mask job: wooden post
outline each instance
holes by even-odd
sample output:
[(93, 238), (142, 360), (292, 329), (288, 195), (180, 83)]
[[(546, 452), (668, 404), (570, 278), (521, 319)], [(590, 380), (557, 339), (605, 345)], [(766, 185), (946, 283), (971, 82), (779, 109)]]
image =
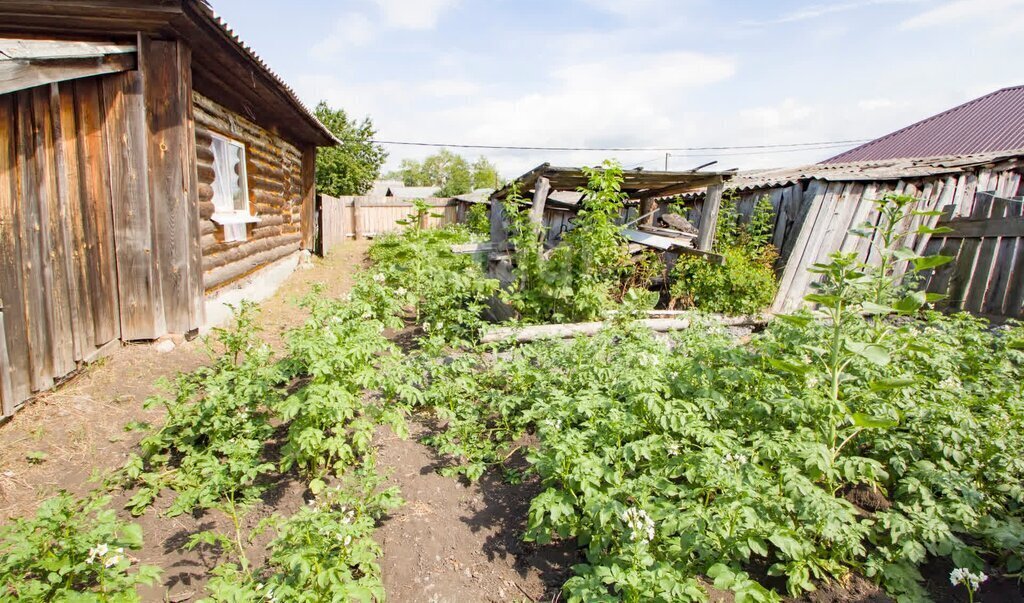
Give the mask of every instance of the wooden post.
[(502, 200), (492, 198), (490, 210), (490, 238), (493, 243), (504, 243), (507, 239), (507, 234), (504, 223), (504, 209)]
[(707, 187), (704, 205), (702, 212), (698, 236), (696, 242), (696, 249), (703, 251), (709, 251), (712, 249), (715, 237), (716, 225), (720, 207), (724, 185), (720, 182)]
[(315, 182), (315, 163), (317, 150), (315, 146), (308, 146), (302, 149), (301, 178), (301, 209), (300, 214), (302, 239), (301, 244), (302, 249), (313, 251), (315, 240), (315, 223), (314, 225), (316, 187)]
[(364, 228), (363, 223), (363, 218), (361, 210), (362, 202), (362, 197), (358, 196), (353, 198), (353, 224), (354, 240), (361, 240), (363, 237)]
[(540, 241), (544, 239), (543, 226), (543, 218), (546, 202), (551, 190), (550, 181), (545, 177), (541, 177), (537, 181), (533, 198), (533, 203), (529, 213), (530, 222), (534, 225), (539, 234)]
[(639, 215), (641, 218), (639, 222), (640, 225), (654, 225), (654, 220), (655, 200), (651, 197), (645, 197), (640, 199), (639, 211)]

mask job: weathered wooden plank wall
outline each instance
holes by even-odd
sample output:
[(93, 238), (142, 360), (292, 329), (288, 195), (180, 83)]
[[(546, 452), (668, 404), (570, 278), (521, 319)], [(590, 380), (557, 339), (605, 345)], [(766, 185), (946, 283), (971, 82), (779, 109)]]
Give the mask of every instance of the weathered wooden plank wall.
[(185, 334), (204, 323), (202, 275), (199, 266), (194, 138), (190, 129), (191, 96), (188, 49), (178, 42), (156, 41), (139, 39), (139, 69), (113, 75), (60, 82), (0, 96), (0, 253), (0, 304), (3, 308), (3, 368), (4, 414), (35, 392), (45, 390), (122, 339), (153, 339), (172, 331)]
[[(320, 204), (323, 252), (327, 253), (346, 239), (356, 238), (357, 231), (360, 236), (371, 237), (401, 230), (404, 226), (397, 221), (407, 219), (413, 211), (414, 206), (411, 200), (399, 199), (392, 197), (375, 197), (353, 196), (335, 197), (320, 195)], [(441, 217), (429, 217), (427, 227), (434, 228), (458, 222), (458, 201), (450, 198), (426, 198), (425, 201), (433, 206), (433, 213), (441, 214)]]
[[(1024, 247), (1019, 230), (1022, 202), (1006, 199), (1024, 194), (1020, 169), (1015, 162), (960, 173), (905, 180), (877, 182), (827, 182), (815, 179), (808, 183), (798, 208), (785, 201), (785, 193), (793, 186), (743, 193), (739, 202), (741, 215), (761, 195), (768, 194), (777, 210), (775, 241), (781, 250), (780, 288), (773, 305), (773, 311), (790, 311), (800, 306), (817, 277), (806, 270), (815, 263), (825, 262), (834, 251), (856, 252), (862, 261), (877, 260), (877, 250), (869, 240), (849, 234), (850, 229), (865, 222), (877, 224), (879, 215), (871, 202), (890, 192), (919, 197), (918, 209), (947, 211), (943, 222), (957, 230), (945, 236), (906, 238), (905, 245), (928, 255), (939, 253), (956, 257), (955, 261), (921, 276), (928, 291), (947, 294), (949, 299), (939, 306), (951, 310), (966, 310), (989, 317), (1021, 317), (1022, 286), (1024, 281)], [(921, 224), (922, 218), (917, 217), (902, 225), (911, 231)]]
[[(118, 317), (109, 158), (103, 124), (110, 107), (95, 80), (81, 80), (43, 86), (0, 96), (0, 130), (6, 134), (0, 140), (0, 280), (0, 296), (3, 308), (3, 389), (11, 396), (3, 402), (5, 416), (34, 392), (46, 389), (122, 335)], [(107, 78), (125, 78), (124, 73)]]
[[(305, 200), (312, 194), (310, 164), (315, 149), (300, 150), (282, 138), (264, 129), (247, 119), (196, 93), (193, 97), (198, 184), (199, 223), (205, 288), (207, 292), (222, 287), (298, 250), (303, 239), (302, 218)], [(250, 209), (261, 221), (248, 225), (246, 241), (224, 242), (223, 228), (210, 219), (214, 212), (212, 184), (214, 179), (213, 157), (211, 142), (213, 132), (245, 144)]]

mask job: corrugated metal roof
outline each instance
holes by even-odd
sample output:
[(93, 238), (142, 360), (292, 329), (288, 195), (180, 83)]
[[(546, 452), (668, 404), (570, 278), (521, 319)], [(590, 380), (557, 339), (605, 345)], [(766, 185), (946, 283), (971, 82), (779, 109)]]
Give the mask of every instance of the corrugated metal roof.
[[(814, 164), (791, 168), (774, 168), (739, 172), (725, 184), (727, 189), (741, 192), (787, 186), (804, 180), (817, 179), (829, 181), (887, 181), (958, 173), (975, 167), (1016, 159), (1024, 164), (1024, 147), (1017, 149), (977, 154), (905, 159), (873, 160), (842, 163)], [(681, 196), (685, 199), (699, 197), (705, 194), (701, 191)]]
[(825, 164), (857, 161), (972, 154), (1024, 148), (1024, 85), (1002, 89), (973, 100), (881, 137), (821, 162)]

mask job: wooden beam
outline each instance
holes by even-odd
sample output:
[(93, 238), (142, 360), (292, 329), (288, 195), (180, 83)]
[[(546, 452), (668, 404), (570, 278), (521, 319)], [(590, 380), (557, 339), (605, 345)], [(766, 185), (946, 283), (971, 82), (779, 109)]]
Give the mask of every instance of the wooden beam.
[(546, 202), (551, 190), (550, 181), (544, 177), (540, 177), (537, 181), (534, 188), (533, 202), (529, 212), (529, 220), (535, 227), (539, 234), (539, 238), (543, 239), (544, 235), (543, 230), (543, 216)]
[(713, 246), (717, 222), (724, 186), (721, 182), (708, 186), (706, 194), (696, 245), (696, 249), (703, 251), (710, 251)]
[(0, 60), (0, 95), (47, 84), (76, 79), (132, 70), (136, 68), (136, 56), (132, 54), (114, 54), (97, 58), (41, 60)]
[(1019, 237), (1024, 237), (1024, 217), (1018, 216), (1017, 217), (956, 219), (938, 222), (938, 226), (952, 228), (954, 231), (935, 236), (945, 238)]
[(9, 60), (49, 60), (70, 59), (101, 58), (107, 55), (136, 53), (136, 46), (128, 44), (113, 44), (105, 42), (37, 39), (0, 38), (0, 61)]

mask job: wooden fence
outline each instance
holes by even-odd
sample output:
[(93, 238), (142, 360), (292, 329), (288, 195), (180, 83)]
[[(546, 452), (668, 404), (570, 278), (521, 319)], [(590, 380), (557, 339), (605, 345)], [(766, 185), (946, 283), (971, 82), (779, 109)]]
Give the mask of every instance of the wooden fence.
[(978, 193), (972, 212), (967, 216), (942, 220), (938, 224), (951, 228), (952, 232), (934, 236), (924, 246), (925, 255), (940, 254), (955, 257), (954, 261), (926, 275), (925, 285), (929, 291), (948, 295), (938, 307), (953, 310), (965, 310), (977, 315), (993, 318), (1024, 318), (1024, 215), (1024, 201), (999, 197), (989, 193)]
[[(320, 234), (320, 251), (325, 254), (341, 243), (348, 239), (372, 238), (378, 235), (401, 230), (404, 226), (397, 222), (408, 218), (414, 211), (414, 205), (411, 199), (401, 199), (393, 197), (379, 197), (357, 196), (333, 197), (321, 194), (318, 199)], [(458, 222), (462, 219), (460, 203), (456, 199), (446, 198), (428, 198), (423, 200), (433, 207), (433, 213), (441, 214), (441, 217), (429, 217), (427, 227), (435, 227)]]
[[(962, 309), (990, 317), (1021, 317), (1021, 289), (1024, 276), (1024, 244), (1021, 240), (1021, 202), (1008, 199), (1019, 194), (1022, 181), (1020, 172), (1013, 170), (981, 169), (975, 172), (964, 172), (907, 181), (838, 181), (810, 180), (794, 207), (780, 206), (780, 223), (785, 213), (798, 214), (793, 225), (775, 230), (785, 264), (780, 275), (780, 286), (772, 310), (789, 311), (799, 307), (817, 276), (807, 271), (812, 264), (826, 262), (834, 251), (856, 252), (861, 261), (873, 262), (878, 255), (870, 240), (851, 234), (850, 229), (864, 223), (877, 224), (880, 215), (872, 202), (887, 193), (907, 194), (920, 198), (916, 209), (945, 211), (942, 218), (928, 217), (928, 225), (950, 226), (955, 231), (939, 237), (909, 236), (903, 244), (926, 256), (938, 253), (955, 257), (955, 261), (923, 276), (928, 291), (949, 295), (944, 307), (953, 310)], [(915, 231), (923, 218), (917, 217), (902, 226)]]

